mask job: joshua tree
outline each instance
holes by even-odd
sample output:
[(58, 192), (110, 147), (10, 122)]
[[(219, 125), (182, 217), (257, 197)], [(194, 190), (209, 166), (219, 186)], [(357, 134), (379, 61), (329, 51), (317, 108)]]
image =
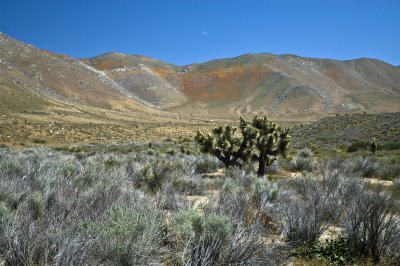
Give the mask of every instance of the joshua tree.
[(259, 165), (258, 172), (258, 176), (263, 176), (265, 173), (265, 168), (273, 163), (278, 155), (286, 156), (287, 149), (290, 142), (289, 129), (283, 129), (275, 123), (268, 121), (266, 117), (260, 118), (255, 116), (252, 122), (252, 126), (257, 129), (258, 132), (256, 138), (256, 146), (259, 152), (258, 155), (255, 155), (258, 160)]
[[(278, 155), (286, 156), (286, 153), (290, 139), (288, 134), (289, 130), (280, 127), (264, 118), (259, 118), (255, 116), (252, 122), (247, 122), (244, 118), (240, 117), (240, 126), (241, 136), (235, 136), (236, 129), (228, 125), (224, 126), (220, 126), (212, 130), (212, 133), (205, 135), (199, 131), (195, 139), (200, 144), (202, 152), (212, 154), (222, 161), (227, 168), (235, 165), (240, 166), (241, 162), (246, 163), (250, 158), (258, 160), (259, 167), (258, 172), (258, 176), (264, 176), (266, 166), (271, 165)], [(257, 152), (253, 149), (255, 148), (259, 151)]]
[(241, 126), (242, 137), (235, 137), (236, 128), (231, 127), (229, 124), (225, 126), (220, 126), (213, 129), (211, 134), (204, 135), (202, 132), (198, 131), (195, 139), (201, 146), (201, 151), (205, 153), (209, 153), (215, 156), (224, 163), (225, 167), (229, 168), (230, 167), (235, 165), (238, 166), (240, 165), (239, 158), (243, 161), (247, 161), (251, 156), (252, 149), (254, 145), (254, 140), (256, 133), (255, 131)]
[(377, 145), (376, 140), (374, 137), (371, 142), (371, 151), (373, 154), (374, 156), (375, 154), (377, 149)]

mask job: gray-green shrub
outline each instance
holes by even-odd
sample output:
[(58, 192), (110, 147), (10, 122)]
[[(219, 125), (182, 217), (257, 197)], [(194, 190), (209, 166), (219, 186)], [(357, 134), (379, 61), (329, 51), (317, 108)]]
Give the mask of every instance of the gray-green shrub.
[(299, 150), (296, 157), (289, 163), (289, 170), (294, 171), (306, 171), (310, 172), (314, 169), (313, 152), (308, 148), (304, 148), (300, 150)]
[(374, 263), (380, 262), (381, 258), (386, 255), (392, 256), (399, 251), (393, 250), (400, 241), (400, 207), (398, 201), (384, 192), (381, 187), (377, 186), (371, 191), (361, 191), (353, 197), (349, 211), (345, 217), (344, 222), (345, 230), (347, 237), (351, 239), (355, 245), (357, 251), (360, 255), (372, 257)]

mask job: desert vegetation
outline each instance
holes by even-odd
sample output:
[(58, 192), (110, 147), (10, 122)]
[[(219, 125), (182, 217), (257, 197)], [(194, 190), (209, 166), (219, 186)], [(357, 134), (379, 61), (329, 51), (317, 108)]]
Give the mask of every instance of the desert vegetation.
[[(283, 129), (275, 123), (268, 121), (266, 117), (260, 118), (254, 116), (252, 123), (248, 122), (241, 116), (239, 127), (241, 132), (241, 136), (235, 136), (236, 128), (231, 127), (230, 125), (222, 126), (213, 129), (211, 134), (204, 135), (202, 132), (198, 131), (195, 139), (201, 146), (202, 152), (211, 154), (215, 156), (224, 163), (225, 167), (240, 166), (247, 164), (250, 159), (258, 161), (258, 176), (263, 176), (265, 173), (265, 168), (273, 163), (276, 159), (278, 155), (286, 156), (286, 154), (290, 140), (289, 129)], [(253, 152), (256, 147), (257, 152)]]
[[(6, 30), (27, 40), (34, 36), (37, 44), (48, 42), (46, 46), (75, 55), (92, 54), (87, 58), (77, 58), (41, 49), (0, 32), (0, 266), (91, 265), (239, 266), (244, 265), (400, 265), (400, 67), (392, 55), (393, 48), (377, 53), (392, 62), (363, 57), (358, 59), (310, 58), (292, 54), (251, 53), (239, 55), (241, 48), (261, 50), (253, 45), (267, 40), (281, 49), (291, 46), (326, 57), (318, 50), (329, 44), (336, 49), (335, 55), (346, 58), (353, 52), (373, 50), (356, 48), (361, 44), (370, 46), (371, 36), (384, 45), (384, 37), (397, 37), (390, 15), (375, 16), (371, 27), (369, 12), (394, 14), (395, 9), (386, 3), (378, 8), (340, 3), (340, 8), (327, 8), (320, 4), (307, 8), (298, 3), (280, 5), (277, 1), (245, 5), (199, 1), (194, 9), (190, 1), (169, 1), (157, 6), (140, 1), (124, 1), (134, 9), (118, 5), (86, 5), (82, 8), (41, 4), (23, 5), (10, 1), (1, 17), (8, 26)], [(122, 32), (126, 54), (116, 51), (94, 56), (95, 51), (107, 51)], [(171, 63), (133, 53), (152, 50)], [(293, 40), (282, 45), (274, 41), (274, 32)], [(219, 53), (226, 55), (238, 53), (237, 57), (208, 60)], [(80, 50), (82, 36), (98, 47), (92, 50), (87, 42)], [(46, 32), (52, 33), (52, 38), (38, 39)], [(320, 18), (327, 27), (314, 27)], [(300, 35), (297, 26), (310, 30)], [(340, 19), (334, 19), (335, 11), (341, 11)], [(351, 50), (352, 42), (360, 37), (357, 45)], [(71, 21), (70, 10), (78, 10)], [(297, 45), (308, 40), (310, 45)]]
[[(361, 264), (400, 264), (400, 203), (398, 156), (395, 151), (377, 150), (375, 156), (369, 151), (330, 154), (313, 151), (311, 147), (285, 149), (285, 156), (274, 157), (271, 163), (265, 164), (265, 172), (260, 176), (258, 158), (250, 155), (254, 160), (243, 160), (228, 167), (215, 155), (203, 153), (204, 147), (189, 139), (182, 141), (168, 139), (164, 142), (105, 144), (89, 144), (59, 148), (0, 148), (0, 262), (6, 265), (260, 265), (300, 264), (304, 261), (336, 265)], [(272, 147), (279, 142), (279, 134), (273, 130), (266, 135), (275, 134)], [(260, 133), (254, 127), (254, 146)], [(220, 127), (225, 134), (234, 127)], [(242, 142), (232, 150), (237, 152)], [(243, 118), (242, 125), (250, 125)]]

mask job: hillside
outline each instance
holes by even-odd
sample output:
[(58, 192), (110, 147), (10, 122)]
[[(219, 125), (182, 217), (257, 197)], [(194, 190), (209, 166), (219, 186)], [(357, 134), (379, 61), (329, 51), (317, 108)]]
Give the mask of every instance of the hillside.
[(106, 70), (107, 74), (120, 85), (139, 97), (168, 110), (202, 116), (233, 117), (263, 113), (274, 119), (313, 120), (338, 113), (369, 112), (386, 112), (399, 111), (400, 89), (400, 72), (398, 68), (381, 61), (373, 59), (360, 59), (344, 61), (325, 59), (306, 58), (293, 55), (250, 54), (228, 59), (223, 59), (180, 67), (160, 62), (156, 60), (138, 56), (132, 56), (116, 53), (112, 53), (86, 60), (100, 70)]
[[(250, 116), (257, 114), (266, 114), (270, 119), (296, 123), (315, 120), (337, 114), (362, 113), (398, 112), (400, 99), (400, 69), (381, 61), (373, 59), (362, 59), (343, 61), (307, 58), (292, 55), (250, 54), (228, 59), (220, 59), (198, 64), (178, 66), (140, 55), (128, 55), (115, 52), (81, 60), (37, 48), (14, 39), (4, 34), (0, 34), (0, 123), (9, 125), (19, 121), (45, 123), (57, 121), (64, 123), (123, 124), (126, 120), (138, 125), (147, 124), (158, 124), (178, 122), (189, 126), (212, 123), (221, 119), (237, 119), (238, 115)], [(11, 133), (16, 129), (9, 127)]]
[(333, 151), (337, 150), (346, 151), (351, 151), (349, 148), (352, 147), (354, 151), (359, 150), (369, 150), (371, 141), (374, 137), (377, 141), (379, 150), (396, 150), (400, 149), (400, 112), (395, 113), (363, 114), (356, 114), (340, 116), (328, 117), (312, 123), (303, 124), (294, 126), (291, 130), (292, 140), (292, 148), (296, 150), (301, 148), (308, 147), (316, 151)]
[[(135, 96), (158, 107), (168, 108), (180, 105), (186, 102), (186, 98), (177, 87), (178, 82), (174, 82), (173, 78), (179, 71), (179, 67), (164, 63), (157, 60), (142, 56), (134, 56), (113, 52), (88, 59), (83, 61), (88, 63), (97, 69), (105, 73), (119, 85)], [(165, 79), (167, 76), (169, 79)]]
[[(0, 66), (1, 76), (0, 85), (2, 89), (1, 101), (2, 109), (21, 111), (27, 111), (26, 108), (38, 109), (42, 109), (44, 103), (53, 100), (66, 104), (82, 105), (106, 109), (120, 109), (130, 111), (138, 111), (149, 110), (151, 109), (140, 103), (126, 92), (125, 89), (119, 86), (102, 72), (95, 69), (79, 60), (75, 59), (36, 48), (11, 38), (4, 34), (0, 34)], [(31, 98), (36, 100), (28, 100), (29, 104), (18, 104), (18, 102), (24, 102)]]
[(13, 146), (47, 145), (52, 146), (82, 143), (107, 142), (117, 142), (129, 140), (143, 140), (183, 136), (193, 133), (185, 130), (186, 125), (194, 124), (199, 125), (205, 123), (192, 118), (186, 120), (184, 115), (179, 115), (180, 121), (172, 126), (172, 122), (177, 122), (177, 114), (161, 111), (153, 105), (139, 98), (120, 86), (104, 72), (96, 69), (80, 60), (40, 49), (14, 39), (4, 34), (0, 34), (0, 145)]

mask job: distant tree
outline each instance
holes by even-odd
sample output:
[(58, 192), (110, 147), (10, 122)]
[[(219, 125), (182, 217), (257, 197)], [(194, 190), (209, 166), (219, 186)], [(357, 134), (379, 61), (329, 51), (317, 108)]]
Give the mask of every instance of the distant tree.
[(266, 117), (262, 118), (255, 116), (251, 123), (247, 122), (242, 116), (240, 119), (240, 134), (235, 134), (237, 129), (229, 125), (221, 126), (213, 129), (212, 132), (206, 135), (199, 131), (194, 139), (200, 144), (202, 152), (211, 154), (215, 156), (224, 163), (225, 167), (238, 166), (242, 166), (243, 163), (247, 163), (250, 159), (254, 159), (258, 161), (258, 176), (264, 176), (266, 167), (272, 164), (278, 155), (286, 156), (286, 152), (290, 141), (289, 130), (283, 129), (272, 122), (268, 121)]
[(371, 151), (374, 156), (375, 154), (377, 149), (377, 145), (376, 140), (374, 137), (371, 142)]

